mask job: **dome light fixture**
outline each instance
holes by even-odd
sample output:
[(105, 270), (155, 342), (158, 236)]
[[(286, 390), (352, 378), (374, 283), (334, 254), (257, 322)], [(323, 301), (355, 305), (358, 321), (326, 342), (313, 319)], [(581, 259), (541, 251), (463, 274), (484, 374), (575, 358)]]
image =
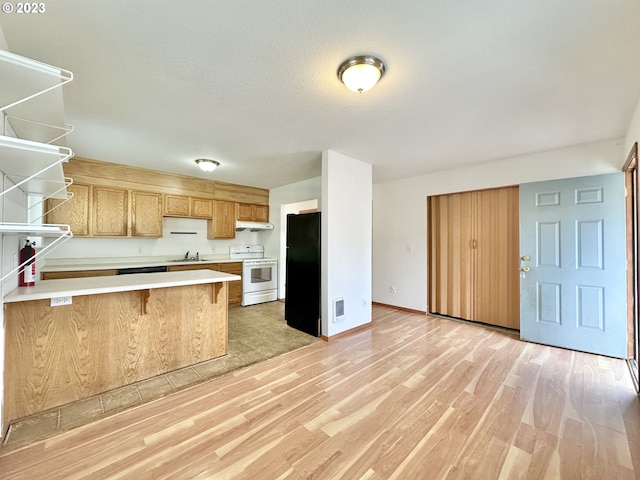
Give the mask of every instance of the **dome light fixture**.
[(378, 58), (372, 55), (358, 55), (346, 59), (339, 67), (337, 73), (338, 78), (342, 81), (349, 90), (358, 93), (362, 93), (367, 91), (373, 87), (382, 77), (386, 70), (385, 64)]
[(220, 163), (214, 160), (208, 159), (196, 159), (195, 162), (200, 168), (202, 171), (207, 172), (211, 172), (215, 170), (220, 164)]

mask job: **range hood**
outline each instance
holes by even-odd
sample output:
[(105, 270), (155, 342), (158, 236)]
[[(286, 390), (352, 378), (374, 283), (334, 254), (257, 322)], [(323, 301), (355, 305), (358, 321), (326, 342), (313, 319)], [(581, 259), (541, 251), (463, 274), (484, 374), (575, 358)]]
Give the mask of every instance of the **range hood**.
[(274, 225), (270, 223), (266, 222), (237, 221), (236, 222), (236, 231), (240, 231), (249, 230), (253, 232), (261, 231), (266, 230), (274, 230)]

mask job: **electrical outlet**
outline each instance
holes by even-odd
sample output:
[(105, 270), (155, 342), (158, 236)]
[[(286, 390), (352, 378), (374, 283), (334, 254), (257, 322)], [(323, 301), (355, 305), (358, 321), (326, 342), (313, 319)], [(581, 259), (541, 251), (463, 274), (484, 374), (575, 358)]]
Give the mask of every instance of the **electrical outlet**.
[(138, 255), (142, 255), (143, 253), (143, 247), (138, 247), (137, 250)]
[(397, 292), (396, 286), (390, 286), (390, 293), (392, 294), (396, 294)]
[(70, 296), (66, 296), (64, 297), (52, 297), (51, 300), (50, 306), (52, 307), (66, 305), (72, 304), (72, 297)]

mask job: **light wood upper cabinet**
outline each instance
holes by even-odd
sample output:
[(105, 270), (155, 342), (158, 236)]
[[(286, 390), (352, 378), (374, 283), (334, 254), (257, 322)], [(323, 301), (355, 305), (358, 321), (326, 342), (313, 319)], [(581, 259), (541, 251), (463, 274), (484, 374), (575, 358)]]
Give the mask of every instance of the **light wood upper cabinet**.
[(170, 216), (188, 218), (196, 218), (213, 219), (213, 199), (170, 194), (164, 194), (164, 203), (163, 216)]
[(190, 217), (198, 218), (213, 219), (213, 199), (202, 198), (190, 197)]
[(265, 205), (252, 205), (252, 213), (255, 221), (260, 222), (269, 222), (269, 207)]
[(252, 205), (250, 204), (242, 203), (238, 203), (237, 206), (237, 219), (243, 221), (252, 221)]
[(517, 329), (519, 325), (519, 227), (518, 212), (519, 208), (518, 186), (429, 197), (429, 312)]
[(242, 203), (237, 203), (237, 219), (243, 221), (268, 222), (269, 218), (269, 207), (266, 205), (262, 205)]
[(45, 222), (51, 224), (66, 224), (70, 225), (73, 235), (77, 237), (86, 236), (90, 235), (90, 197), (91, 189), (88, 185), (73, 184), (67, 187), (67, 191), (73, 194), (73, 198), (67, 201), (52, 199), (47, 199), (45, 209), (50, 212), (46, 216)]
[(179, 195), (165, 194), (164, 199), (164, 210), (163, 214), (166, 216), (187, 217), (189, 216), (189, 209), (190, 205), (188, 196)]
[(163, 201), (162, 194), (149, 192), (131, 191), (131, 235), (142, 237), (153, 237), (157, 238), (162, 237), (163, 230), (162, 225)]
[(92, 216), (92, 234), (95, 236), (128, 236), (128, 205), (129, 191), (125, 189), (102, 187), (93, 187)]
[(224, 201), (215, 201), (214, 203), (214, 218), (208, 222), (208, 238), (213, 239), (231, 239), (235, 238), (236, 203)]

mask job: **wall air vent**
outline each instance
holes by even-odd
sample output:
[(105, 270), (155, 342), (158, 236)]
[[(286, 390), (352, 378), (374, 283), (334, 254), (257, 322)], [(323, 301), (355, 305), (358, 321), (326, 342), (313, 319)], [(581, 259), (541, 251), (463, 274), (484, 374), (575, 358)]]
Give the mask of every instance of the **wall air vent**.
[(333, 300), (333, 323), (341, 321), (345, 320), (344, 307), (344, 298), (337, 298)]

